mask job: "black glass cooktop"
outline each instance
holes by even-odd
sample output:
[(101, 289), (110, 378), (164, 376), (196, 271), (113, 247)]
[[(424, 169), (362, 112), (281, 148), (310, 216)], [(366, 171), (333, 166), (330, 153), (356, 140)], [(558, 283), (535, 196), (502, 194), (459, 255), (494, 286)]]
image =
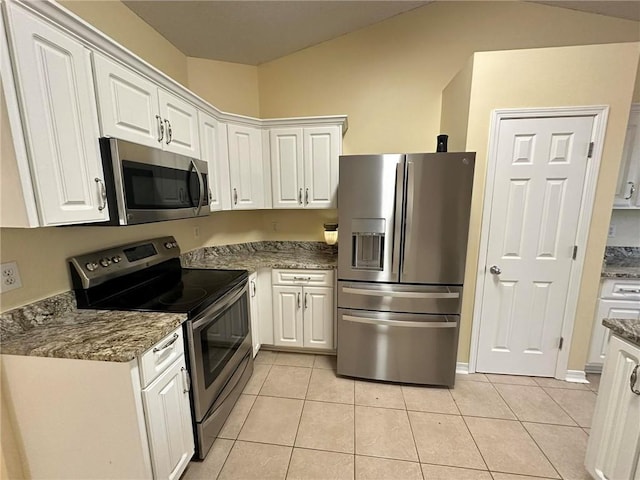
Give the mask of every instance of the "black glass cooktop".
[(243, 270), (225, 270), (176, 268), (168, 270), (164, 269), (146, 270), (143, 276), (139, 274), (131, 278), (120, 278), (112, 280), (107, 284), (84, 292), (88, 293), (83, 299), (78, 297), (78, 307), (84, 308), (184, 313), (194, 316), (221, 297), (239, 283), (247, 279), (248, 273)]

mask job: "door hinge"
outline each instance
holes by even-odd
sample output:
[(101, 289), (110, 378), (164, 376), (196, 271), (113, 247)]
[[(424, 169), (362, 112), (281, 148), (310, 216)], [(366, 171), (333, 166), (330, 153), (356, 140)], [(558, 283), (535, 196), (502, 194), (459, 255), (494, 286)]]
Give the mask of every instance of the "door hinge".
[(574, 245), (573, 249), (572, 258), (574, 260), (576, 260), (577, 257), (578, 247), (577, 245)]
[(590, 142), (588, 150), (587, 158), (592, 158), (594, 147), (594, 142)]
[(562, 337), (560, 337), (559, 344), (559, 349), (561, 350), (563, 346), (564, 340), (564, 338)]

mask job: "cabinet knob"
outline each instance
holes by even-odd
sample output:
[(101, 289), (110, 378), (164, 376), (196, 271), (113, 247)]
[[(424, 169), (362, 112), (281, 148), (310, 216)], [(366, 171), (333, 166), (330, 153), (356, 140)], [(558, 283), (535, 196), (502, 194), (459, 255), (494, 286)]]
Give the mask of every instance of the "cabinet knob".
[(631, 199), (631, 198), (635, 192), (636, 188), (634, 182), (630, 181), (629, 180), (628, 185), (630, 185), (630, 190), (628, 196), (626, 196), (623, 198), (627, 200)]
[(636, 388), (635, 387), (638, 375), (638, 369), (640, 368), (640, 364), (637, 364), (633, 370), (630, 377), (630, 388), (633, 394), (640, 395), (640, 390)]

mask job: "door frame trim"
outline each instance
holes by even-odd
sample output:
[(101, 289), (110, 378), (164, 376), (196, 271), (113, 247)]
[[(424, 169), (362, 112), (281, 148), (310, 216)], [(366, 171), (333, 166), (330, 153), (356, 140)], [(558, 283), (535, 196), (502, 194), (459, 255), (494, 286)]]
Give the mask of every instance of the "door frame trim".
[(489, 232), (494, 191), (499, 132), (502, 120), (553, 117), (570, 117), (591, 116), (595, 119), (590, 140), (595, 143), (592, 157), (588, 159), (576, 237), (576, 245), (580, 246), (577, 256), (571, 267), (567, 299), (563, 316), (561, 334), (564, 339), (565, 348), (558, 352), (554, 377), (565, 381), (567, 374), (567, 369), (584, 263), (589, 230), (593, 213), (598, 176), (600, 168), (609, 109), (608, 105), (532, 108), (498, 109), (492, 111), (487, 156), (487, 171), (485, 180), (484, 203), (482, 211), (479, 254), (475, 281), (476, 286), (472, 319), (472, 330), (469, 363), (469, 373), (476, 373), (477, 359), (479, 351), (480, 323), (482, 313), (486, 264), (488, 255)]

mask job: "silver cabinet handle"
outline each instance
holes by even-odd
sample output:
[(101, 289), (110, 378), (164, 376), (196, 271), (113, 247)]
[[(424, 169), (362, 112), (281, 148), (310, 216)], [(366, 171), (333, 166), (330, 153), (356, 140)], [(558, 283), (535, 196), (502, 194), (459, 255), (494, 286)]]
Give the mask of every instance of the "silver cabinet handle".
[(427, 299), (431, 298), (436, 299), (459, 298), (460, 294), (459, 292), (440, 293), (436, 292), (409, 292), (385, 290), (371, 290), (362, 288), (344, 287), (343, 286), (342, 291), (344, 293), (360, 295), (376, 296), (400, 298), (418, 298)]
[(210, 204), (211, 203), (213, 202), (213, 198), (211, 189), (208, 189), (208, 195)]
[(309, 201), (309, 188), (306, 188), (305, 191), (305, 205), (308, 205)]
[(179, 337), (178, 333), (174, 333), (173, 337), (169, 340), (163, 345), (159, 347), (154, 347), (153, 350), (154, 353), (157, 353), (169, 347), (175, 343)]
[(624, 199), (628, 200), (632, 197), (636, 190), (634, 182), (629, 181), (628, 184), (629, 185), (631, 186), (630, 191), (628, 196), (624, 197)]
[(309, 293), (305, 292), (304, 297), (304, 308), (307, 309), (308, 307), (308, 301), (307, 296), (308, 298), (308, 294)]
[(310, 281), (311, 279), (311, 277), (300, 277), (294, 276), (293, 279), (295, 281)]
[(233, 191), (234, 205), (237, 205), (238, 201), (237, 189), (235, 188), (233, 188)]
[(164, 137), (164, 127), (161, 116), (159, 115), (154, 116), (156, 117), (158, 124), (158, 136), (157, 141), (161, 143)]
[(252, 288), (252, 292), (251, 296), (254, 297), (256, 296), (256, 285), (254, 281), (252, 279), (251, 284)]
[(630, 377), (630, 388), (633, 393), (637, 395), (640, 395), (640, 390), (636, 388), (635, 389), (635, 385), (637, 380), (638, 372), (637, 374), (639, 367), (640, 369), (640, 364), (637, 364), (633, 370)]
[(301, 206), (303, 202), (302, 199), (302, 188), (299, 189), (298, 202)]
[(100, 190), (100, 194), (101, 204), (97, 207), (100, 212), (106, 208), (107, 197), (106, 188), (104, 181), (97, 177), (93, 180), (98, 184)]
[(299, 293), (297, 293), (297, 308), (300, 309), (301, 307), (301, 294)]
[(169, 144), (172, 140), (172, 130), (170, 122), (166, 119), (164, 121), (166, 126), (167, 136), (166, 140), (166, 144)]
[(191, 387), (191, 380), (188, 372), (185, 367), (181, 367), (181, 371), (183, 378), (183, 393), (187, 393), (190, 391)]
[(491, 273), (495, 275), (500, 275), (502, 271), (501, 270), (497, 265), (494, 265), (490, 267), (490, 273)]
[(628, 288), (620, 288), (616, 291), (624, 293), (631, 293), (638, 294), (640, 293), (640, 289)]
[(342, 315), (342, 319), (351, 322), (384, 326), (403, 327), (430, 328), (453, 328), (457, 327), (457, 322), (426, 322), (408, 321), (392, 320), (372, 318), (351, 316), (352, 315)]

